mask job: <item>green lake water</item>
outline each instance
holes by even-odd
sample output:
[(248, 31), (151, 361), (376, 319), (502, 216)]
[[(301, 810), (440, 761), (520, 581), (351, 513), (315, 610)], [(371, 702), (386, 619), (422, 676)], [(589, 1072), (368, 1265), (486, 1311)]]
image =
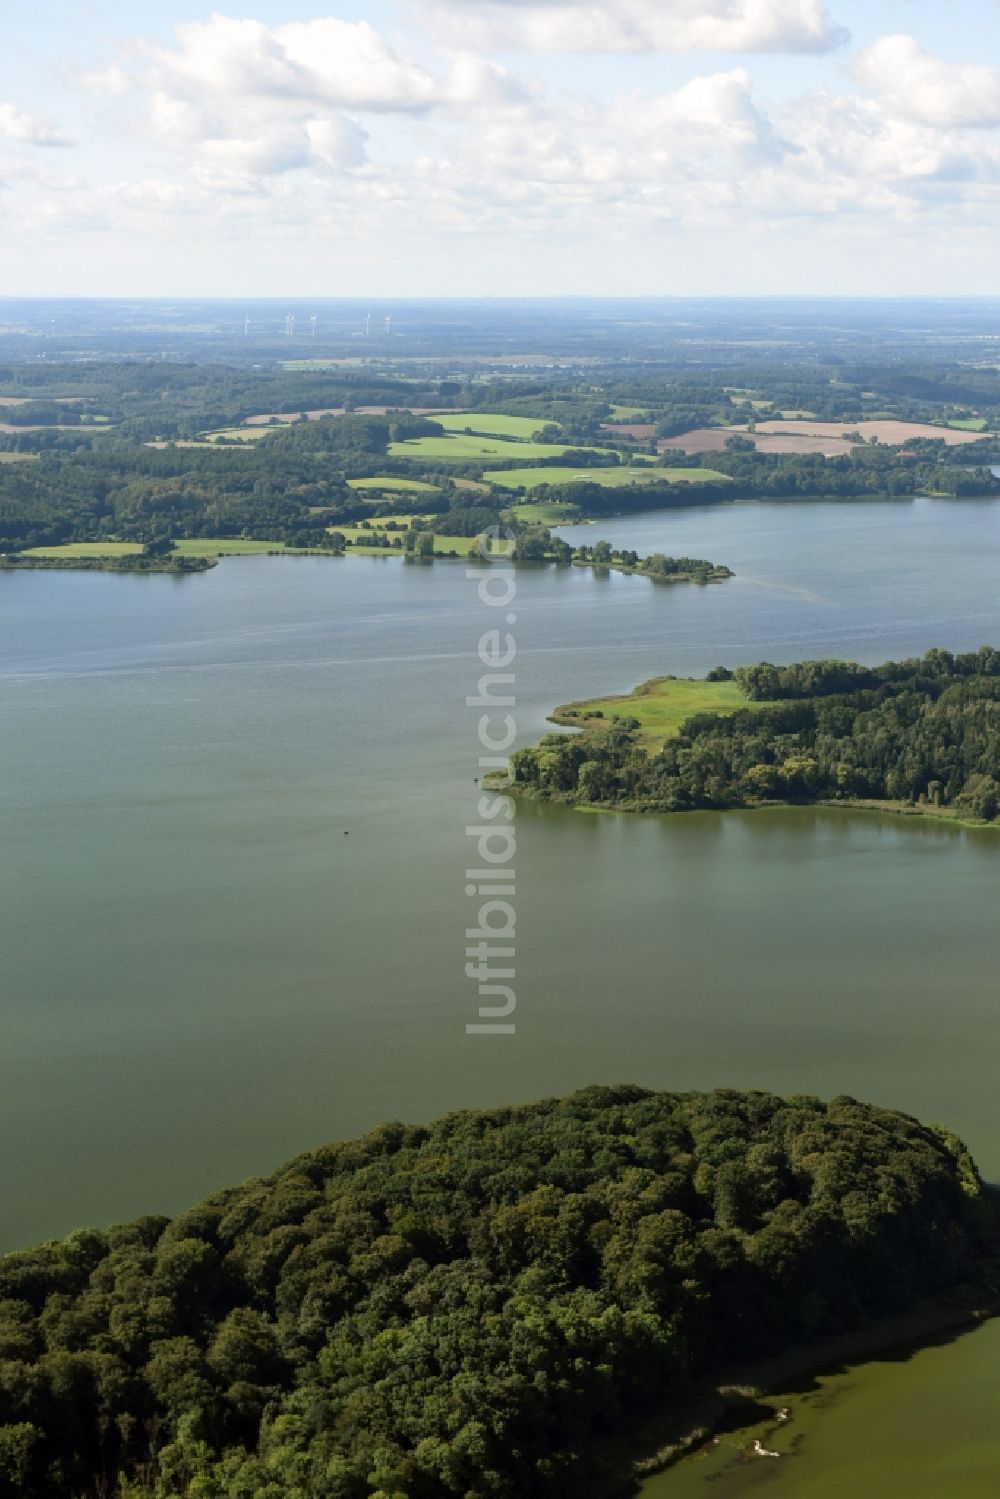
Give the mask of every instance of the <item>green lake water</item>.
[[(475, 819), (477, 639), (497, 622), (458, 563), (408, 567), (401, 559), (234, 559), (191, 579), (42, 571), (0, 575), (0, 1221), (2, 1248), (146, 1212), (177, 1210), (222, 1184), (271, 1169), (293, 1153), (390, 1117), (425, 1118), (454, 1107), (526, 1099), (606, 1079), (685, 1089), (724, 1085), (859, 1096), (946, 1122), (966, 1137), (987, 1174), (1000, 1176), (996, 914), (1000, 892), (1000, 834), (821, 809), (641, 820), (523, 804), (517, 816), (517, 1035), (470, 1038), (475, 992), (465, 975), (467, 824)], [(723, 586), (658, 588), (644, 579), (540, 567), (518, 573), (516, 718), (521, 742), (536, 738), (556, 702), (629, 687), (655, 673), (701, 674), (715, 663), (841, 654), (872, 662), (944, 644), (958, 650), (1000, 640), (1000, 507), (988, 502), (915, 502), (857, 505), (723, 505), (584, 528), (581, 536), (728, 562), (738, 575)], [(990, 1329), (881, 1372), (881, 1397), (904, 1424), (918, 1422), (925, 1356), (947, 1403), (976, 1405), (984, 1358), (997, 1365)], [(869, 1419), (852, 1384), (808, 1434), (794, 1465), (802, 1474), (838, 1421)], [(898, 1493), (979, 1495), (959, 1471), (949, 1486)], [(688, 1483), (686, 1468), (655, 1482)]]
[[(998, 1490), (1000, 1407), (997, 1371), (1000, 1360), (1000, 1323), (994, 1321), (959, 1338), (917, 1349), (898, 1350), (859, 1366), (819, 1374), (761, 1404), (777, 1410), (785, 1406), (792, 1414), (785, 1424), (762, 1418), (724, 1432), (704, 1450), (642, 1484), (641, 1499), (739, 1499), (760, 1493), (786, 1499), (842, 1499), (846, 1493), (861, 1499), (993, 1499)], [(782, 1454), (778, 1459), (759, 1457), (752, 1452), (755, 1438), (766, 1450)]]

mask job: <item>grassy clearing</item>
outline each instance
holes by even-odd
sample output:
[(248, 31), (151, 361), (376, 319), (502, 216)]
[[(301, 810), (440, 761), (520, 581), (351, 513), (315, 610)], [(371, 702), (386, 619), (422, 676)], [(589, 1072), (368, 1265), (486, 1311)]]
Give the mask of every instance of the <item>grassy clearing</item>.
[(231, 444), (221, 444), (205, 439), (175, 439), (169, 440), (157, 439), (145, 442), (144, 446), (155, 449), (164, 450), (172, 447), (179, 449), (196, 449), (204, 451), (214, 451), (222, 453), (245, 452), (250, 451), (250, 444), (243, 442)]
[(231, 440), (241, 442), (253, 442), (261, 440), (272, 432), (283, 428), (264, 427), (231, 427), (212, 431), (201, 434), (202, 439), (207, 442), (216, 444), (223, 440)]
[(664, 468), (652, 466), (618, 466), (607, 468), (583, 469), (577, 468), (533, 467), (485, 472), (483, 478), (499, 487), (534, 489), (544, 484), (563, 485), (579, 482), (588, 482), (611, 488), (652, 482), (681, 483), (699, 483), (711, 481), (726, 481), (726, 476), (707, 468)]
[(981, 418), (949, 419), (947, 423), (948, 427), (959, 430), (974, 432), (982, 432), (986, 430), (988, 425), (986, 418)]
[(439, 493), (439, 487), (434, 484), (403, 477), (385, 476), (347, 480), (348, 487), (359, 491), (394, 492)]
[[(328, 532), (340, 532), (350, 544), (349, 554), (374, 555), (381, 556), (402, 554), (404, 550), (404, 537), (412, 518), (433, 522), (434, 516), (414, 517), (400, 515), (382, 517), (366, 525), (335, 524), (327, 527)], [(476, 537), (453, 536), (434, 532), (434, 553), (446, 554), (453, 552), (462, 557), (469, 555), (476, 545)], [(390, 543), (390, 548), (376, 544), (375, 537), (386, 537)], [(391, 520), (397, 524), (390, 529), (387, 523)]]
[(645, 416), (649, 408), (616, 404), (612, 404), (610, 408), (612, 421), (625, 422), (637, 421)]
[[(549, 717), (558, 724), (582, 728), (587, 733), (604, 733), (610, 725), (614, 715), (638, 719), (640, 724), (638, 741), (651, 752), (658, 751), (666, 740), (676, 735), (685, 721), (697, 713), (709, 712), (728, 715), (743, 709), (758, 709), (769, 704), (748, 701), (732, 681), (715, 682), (667, 677), (652, 679), (640, 685), (631, 693), (576, 702), (557, 708)], [(587, 712), (603, 714), (602, 718), (584, 719)]]
[[(404, 515), (380, 517), (366, 525), (360, 524), (333, 523), (326, 526), (329, 532), (339, 532), (352, 542), (379, 534), (387, 534), (391, 539), (397, 536), (401, 538), (409, 526), (412, 517)], [(390, 528), (386, 522), (394, 522)]]
[(0, 464), (7, 463), (32, 462), (38, 460), (39, 455), (32, 453), (8, 452), (0, 452)]
[(583, 516), (578, 507), (570, 503), (550, 502), (522, 502), (511, 507), (510, 513), (524, 523), (552, 526), (577, 523)]
[(470, 433), (483, 436), (502, 437), (530, 440), (537, 431), (547, 424), (544, 417), (530, 417), (484, 412), (447, 412), (434, 414), (430, 419), (439, 423), (449, 432)]
[[(439, 463), (456, 462), (462, 463), (485, 459), (526, 460), (561, 457), (570, 450), (566, 445), (540, 443), (459, 433), (438, 437), (425, 437), (389, 444), (389, 456)], [(588, 448), (588, 452), (607, 450)]]
[(24, 556), (59, 559), (113, 557), (140, 555), (144, 549), (142, 544), (110, 541), (83, 542), (31, 548), (24, 551)]

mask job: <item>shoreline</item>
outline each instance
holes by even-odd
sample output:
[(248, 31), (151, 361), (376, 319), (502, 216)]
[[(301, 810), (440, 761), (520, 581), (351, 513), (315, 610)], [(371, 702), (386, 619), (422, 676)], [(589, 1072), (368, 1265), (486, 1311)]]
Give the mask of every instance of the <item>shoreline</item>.
[(643, 576), (657, 583), (673, 583), (692, 582), (702, 584), (710, 584), (721, 583), (734, 576), (733, 570), (724, 565), (713, 566), (703, 577), (693, 573), (658, 573), (651, 569), (640, 564), (631, 565), (613, 561), (597, 562), (591, 559), (575, 558), (571, 562), (571, 566), (588, 567), (594, 571), (609, 572), (617, 572), (627, 575)]
[[(866, 1363), (903, 1348), (927, 1346), (947, 1334), (962, 1336), (1000, 1315), (1000, 1298), (959, 1306), (947, 1301), (931, 1302), (911, 1312), (879, 1320), (844, 1333), (828, 1335), (743, 1368), (735, 1369), (706, 1384), (675, 1417), (667, 1436), (647, 1455), (632, 1458), (630, 1478), (634, 1495), (636, 1483), (668, 1469), (709, 1442), (723, 1421), (742, 1406), (781, 1393), (791, 1383), (831, 1370), (834, 1366)], [(646, 1425), (648, 1441), (655, 1441), (656, 1418)], [(627, 1491), (620, 1487), (618, 1497)]]
[(541, 796), (534, 789), (493, 781), (492, 776), (485, 776), (482, 783), (485, 789), (502, 789), (508, 793), (526, 800), (564, 806), (571, 810), (585, 814), (669, 817), (681, 817), (702, 813), (747, 813), (786, 810), (804, 810), (817, 807), (850, 812), (879, 813), (979, 831), (1000, 831), (1000, 818), (992, 822), (978, 821), (962, 817), (946, 808), (924, 808), (907, 803), (857, 799), (819, 799), (812, 801), (760, 801), (721, 807), (708, 807), (677, 809), (651, 808), (627, 804), (574, 801), (565, 796)]

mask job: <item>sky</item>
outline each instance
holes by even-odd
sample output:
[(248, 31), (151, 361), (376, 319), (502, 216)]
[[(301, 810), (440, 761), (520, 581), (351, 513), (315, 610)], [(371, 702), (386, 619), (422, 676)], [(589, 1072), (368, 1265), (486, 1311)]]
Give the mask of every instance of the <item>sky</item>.
[(196, 0), (0, 0), (0, 295), (194, 296), (911, 295), (997, 294), (1000, 289), (1000, 0), (322, 0), (219, 0), (215, 10)]

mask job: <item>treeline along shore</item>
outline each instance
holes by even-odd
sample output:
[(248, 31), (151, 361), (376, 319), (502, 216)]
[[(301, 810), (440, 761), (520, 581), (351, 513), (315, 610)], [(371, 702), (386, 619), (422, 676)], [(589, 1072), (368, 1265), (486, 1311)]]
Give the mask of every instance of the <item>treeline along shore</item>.
[(616, 1085), (522, 1107), (456, 1113), (425, 1127), (394, 1123), (298, 1157), (273, 1176), (219, 1192), (178, 1218), (147, 1217), (102, 1231), (88, 1230), (0, 1259), (0, 1494), (25, 1499), (78, 1495), (370, 1499), (565, 1499), (630, 1490), (635, 1454), (705, 1409), (705, 1389), (736, 1364), (820, 1355), (831, 1337), (876, 1335), (893, 1316), (897, 1332), (967, 1318), (996, 1298), (995, 1209), (964, 1146), (945, 1130), (847, 1098), (778, 1097), (762, 1092), (669, 1093)]
[(986, 646), (959, 656), (938, 648), (921, 657), (871, 668), (837, 660), (717, 669), (701, 684), (664, 679), (645, 685), (631, 698), (595, 700), (557, 710), (556, 721), (581, 728), (580, 734), (553, 733), (512, 756), (512, 791), (573, 804), (655, 812), (830, 801), (895, 808), (992, 823), (1000, 810), (1000, 652)]

